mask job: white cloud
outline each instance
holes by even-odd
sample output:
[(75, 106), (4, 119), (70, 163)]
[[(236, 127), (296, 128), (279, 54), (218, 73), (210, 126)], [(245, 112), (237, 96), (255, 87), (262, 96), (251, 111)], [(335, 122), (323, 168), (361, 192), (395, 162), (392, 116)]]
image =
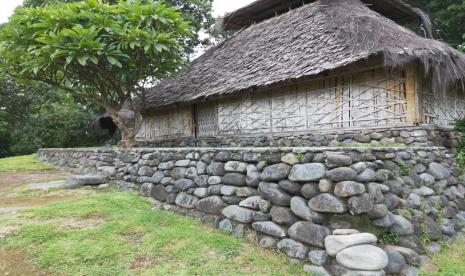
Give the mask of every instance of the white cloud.
[(213, 4), (213, 8), (214, 8), (213, 14), (216, 16), (222, 16), (226, 13), (228, 13), (238, 9), (244, 6), (253, 2), (253, 0), (233, 0), (235, 1), (227, 0), (215, 0)]
[(1, 4), (0, 15), (0, 23), (2, 23), (7, 22), (9, 17), (17, 6), (22, 4), (23, 0), (3, 0)]

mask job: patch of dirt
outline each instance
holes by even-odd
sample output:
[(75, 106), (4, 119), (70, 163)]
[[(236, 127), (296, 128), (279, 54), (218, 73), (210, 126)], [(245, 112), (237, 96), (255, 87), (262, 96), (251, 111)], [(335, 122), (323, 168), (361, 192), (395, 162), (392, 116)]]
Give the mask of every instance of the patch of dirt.
[(0, 250), (0, 275), (29, 276), (33, 275), (36, 276), (41, 276), (50, 275), (50, 272), (42, 271), (38, 269), (31, 263), (27, 259), (25, 252), (20, 250)]
[(87, 229), (89, 229), (97, 227), (107, 221), (105, 219), (101, 217), (96, 216), (95, 217), (85, 218), (86, 219), (76, 218), (72, 217), (63, 222), (60, 226), (60, 229), (65, 230)]
[(134, 270), (145, 269), (153, 266), (154, 264), (159, 263), (171, 261), (169, 257), (162, 256), (144, 255), (142, 256), (136, 256), (132, 262), (129, 269)]
[(20, 196), (4, 197), (0, 197), (0, 207), (18, 207), (16, 208), (25, 207), (35, 207), (47, 204), (47, 203), (61, 200), (70, 197), (70, 195), (62, 194), (49, 194), (51, 195), (27, 196)]
[(70, 173), (62, 171), (55, 171), (33, 172), (18, 172), (12, 171), (14, 172), (0, 172), (0, 193), (5, 192), (11, 190), (20, 186), (25, 182), (35, 182), (44, 181), (52, 179), (56, 179), (65, 177), (71, 175)]
[(144, 235), (144, 233), (136, 232), (132, 233), (129, 233), (122, 236), (121, 238), (127, 242), (134, 244), (142, 243)]
[(6, 236), (16, 234), (19, 230), (19, 226), (15, 226), (7, 225), (6, 226), (0, 227), (0, 240), (4, 239)]

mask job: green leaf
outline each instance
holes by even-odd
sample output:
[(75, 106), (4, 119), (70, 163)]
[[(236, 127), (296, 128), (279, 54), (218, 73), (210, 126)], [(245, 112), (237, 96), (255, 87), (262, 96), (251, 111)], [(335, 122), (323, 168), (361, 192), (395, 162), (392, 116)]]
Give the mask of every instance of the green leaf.
[(78, 56), (77, 58), (79, 63), (83, 66), (86, 66), (88, 57), (86, 56)]
[(114, 58), (110, 56), (107, 57), (109, 63), (112, 65), (114, 65), (118, 67), (122, 68), (122, 64), (117, 60)]

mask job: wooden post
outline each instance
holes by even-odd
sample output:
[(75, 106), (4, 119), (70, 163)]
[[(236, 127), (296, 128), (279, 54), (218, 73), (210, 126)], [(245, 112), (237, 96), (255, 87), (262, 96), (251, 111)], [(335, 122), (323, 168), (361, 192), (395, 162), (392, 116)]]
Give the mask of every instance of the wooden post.
[(415, 124), (423, 123), (423, 105), (420, 100), (419, 93), (416, 81), (416, 66), (413, 64), (408, 64), (406, 71), (406, 88), (407, 110), (407, 122)]

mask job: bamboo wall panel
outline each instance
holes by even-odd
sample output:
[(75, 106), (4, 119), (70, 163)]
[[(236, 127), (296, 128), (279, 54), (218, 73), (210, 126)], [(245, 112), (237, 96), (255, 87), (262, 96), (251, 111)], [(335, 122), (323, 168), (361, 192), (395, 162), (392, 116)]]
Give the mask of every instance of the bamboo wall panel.
[(162, 140), (174, 138), (192, 137), (193, 131), (193, 126), (191, 107), (185, 107), (183, 108), (178, 108), (158, 113), (154, 115), (145, 117), (140, 130), (136, 138), (139, 140), (148, 140), (152, 141), (157, 140)]
[(444, 95), (437, 93), (433, 93), (425, 91), (422, 92), (422, 95), (424, 107), (424, 113), (425, 123), (430, 124), (435, 124), (440, 126), (449, 127), (455, 126), (454, 125), (455, 120), (461, 118), (465, 118), (465, 93), (458, 90), (450, 90)]
[(365, 73), (310, 82), (303, 84), (290, 86), (284, 89), (275, 89), (262, 93), (246, 93), (238, 97), (219, 100), (216, 106), (210, 105), (209, 110), (208, 133), (203, 131), (202, 120), (199, 120), (199, 137), (211, 136), (212, 114), (217, 114), (218, 118), (217, 134), (222, 135), (245, 134), (259, 134), (289, 132), (300, 132), (310, 130), (375, 126), (398, 125), (406, 122), (406, 80), (403, 72), (388, 73), (383, 70), (373, 70)]

